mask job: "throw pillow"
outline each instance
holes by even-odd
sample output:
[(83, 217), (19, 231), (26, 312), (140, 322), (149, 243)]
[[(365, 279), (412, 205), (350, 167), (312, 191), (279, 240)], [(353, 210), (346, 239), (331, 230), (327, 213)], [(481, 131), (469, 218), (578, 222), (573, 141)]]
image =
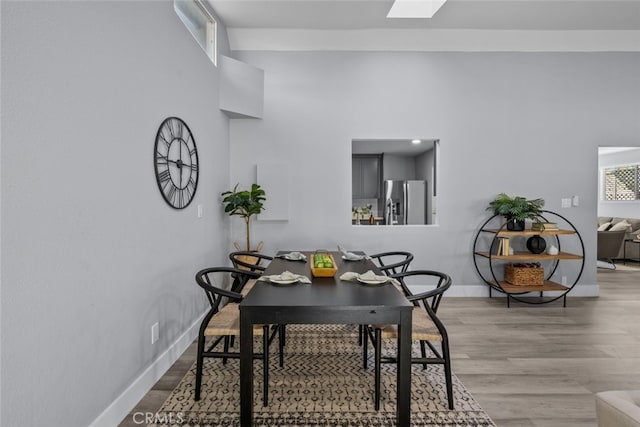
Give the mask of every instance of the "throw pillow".
[(608, 230), (609, 231), (631, 231), (631, 224), (626, 221), (627, 220), (623, 220), (619, 222), (612, 225)]
[(597, 231), (606, 231), (611, 227), (611, 223), (610, 222), (606, 222), (604, 223), (598, 227)]
[(627, 218), (626, 221), (630, 223), (631, 225), (632, 232), (636, 233), (639, 229), (640, 231), (640, 219), (631, 218)]

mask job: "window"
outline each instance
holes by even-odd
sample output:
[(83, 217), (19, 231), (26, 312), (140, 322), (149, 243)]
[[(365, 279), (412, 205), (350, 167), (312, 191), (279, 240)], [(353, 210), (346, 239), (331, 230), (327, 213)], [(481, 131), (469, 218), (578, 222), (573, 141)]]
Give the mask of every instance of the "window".
[(606, 201), (629, 201), (640, 200), (640, 164), (606, 168), (604, 170), (604, 193)]
[(217, 24), (213, 16), (209, 13), (200, 0), (174, 0), (174, 9), (181, 20), (193, 36), (215, 65), (217, 65)]

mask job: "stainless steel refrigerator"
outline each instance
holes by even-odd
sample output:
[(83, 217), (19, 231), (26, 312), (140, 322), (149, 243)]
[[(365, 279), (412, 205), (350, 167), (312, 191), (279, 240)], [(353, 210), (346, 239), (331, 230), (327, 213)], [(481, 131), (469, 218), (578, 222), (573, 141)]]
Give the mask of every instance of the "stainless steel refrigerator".
[(427, 224), (427, 182), (423, 180), (384, 180), (384, 212), (385, 224), (390, 225), (417, 224)]

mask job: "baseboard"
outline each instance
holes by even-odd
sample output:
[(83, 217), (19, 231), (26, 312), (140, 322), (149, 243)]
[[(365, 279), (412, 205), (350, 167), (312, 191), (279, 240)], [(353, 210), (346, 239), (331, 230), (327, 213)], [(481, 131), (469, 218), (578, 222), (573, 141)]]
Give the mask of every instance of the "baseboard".
[(90, 425), (90, 427), (112, 427), (119, 424), (154, 385), (167, 371), (173, 364), (184, 352), (197, 336), (199, 327), (205, 313), (204, 313), (164, 352), (137, 378), (132, 382), (130, 386), (107, 407)]
[[(445, 293), (445, 297), (489, 297), (489, 286), (482, 284), (475, 284), (471, 285), (455, 285), (450, 287)], [(597, 284), (578, 284), (570, 291), (567, 297), (594, 297), (599, 295), (599, 288)], [(505, 297), (505, 295), (495, 291), (492, 293), (492, 297)], [(416, 289), (412, 289), (413, 292), (420, 292), (419, 287), (415, 286)], [(429, 289), (424, 289), (425, 291)]]

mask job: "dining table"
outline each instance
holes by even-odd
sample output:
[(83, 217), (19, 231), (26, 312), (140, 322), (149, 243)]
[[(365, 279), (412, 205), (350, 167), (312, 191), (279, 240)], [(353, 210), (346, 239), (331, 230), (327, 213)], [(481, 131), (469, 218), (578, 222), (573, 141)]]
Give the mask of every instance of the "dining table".
[[(391, 282), (380, 284), (369, 284), (354, 280), (340, 280), (344, 272), (365, 273), (371, 270), (378, 275), (382, 275), (376, 265), (367, 257), (357, 261), (345, 260), (340, 252), (331, 252), (338, 270), (333, 277), (313, 277), (310, 266), (314, 251), (302, 251), (308, 261), (290, 260), (278, 257), (290, 251), (280, 251), (267, 267), (263, 276), (277, 275), (287, 271), (310, 278), (311, 283), (297, 283), (284, 285), (258, 280), (239, 305), (240, 316), (240, 426), (252, 426), (254, 405), (253, 398), (253, 324), (285, 325), (290, 324), (351, 324), (355, 325), (372, 324), (395, 324), (398, 328), (397, 352), (396, 411), (397, 426), (410, 426), (411, 364), (411, 331), (413, 306)], [(342, 363), (336, 359), (336, 365)]]

